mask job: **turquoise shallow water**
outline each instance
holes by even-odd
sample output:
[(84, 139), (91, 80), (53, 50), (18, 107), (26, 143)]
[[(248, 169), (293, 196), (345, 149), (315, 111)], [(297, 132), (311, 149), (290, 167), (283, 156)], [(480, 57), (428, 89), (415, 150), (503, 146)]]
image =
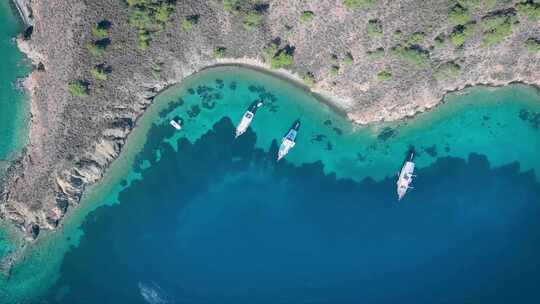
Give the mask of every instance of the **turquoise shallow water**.
[[(538, 181), (540, 137), (540, 96), (534, 88), (517, 85), (500, 88), (476, 87), (447, 97), (445, 103), (433, 111), (404, 122), (360, 128), (354, 126), (302, 90), (276, 78), (242, 68), (226, 67), (209, 69), (162, 93), (137, 126), (121, 158), (114, 164), (104, 182), (90, 190), (78, 212), (68, 219), (60, 233), (44, 237), (12, 272), (9, 280), (0, 281), (0, 295), (8, 302), (85, 303), (381, 303), (421, 303), (506, 302), (510, 299), (536, 303), (535, 283), (540, 271), (537, 257), (540, 252), (540, 185)], [(394, 177), (411, 145), (417, 152), (418, 175), (414, 190), (400, 203), (396, 203)], [(303, 121), (296, 146), (283, 162), (275, 163), (276, 143), (297, 117)], [(247, 106), (255, 99), (263, 99), (266, 105), (258, 111), (251, 129), (237, 141), (233, 139), (234, 126)], [(168, 119), (178, 116), (184, 120), (184, 129), (178, 132), (168, 125)]]
[(0, 59), (1, 57), (0, 79), (0, 160), (5, 160), (24, 142), (25, 132), (25, 126), (27, 117), (25, 100), (22, 92), (15, 89), (13, 84), (16, 79), (25, 76), (29, 71), (29, 67), (23, 56), (18, 50), (12, 39), (22, 30), (22, 25), (12, 9), (9, 1), (3, 1), (0, 4)]
[[(25, 142), (26, 135), (27, 115), (27, 106), (25, 97), (23, 93), (15, 88), (14, 83), (18, 78), (26, 75), (29, 71), (28, 63), (24, 60), (24, 56), (18, 50), (12, 39), (22, 30), (22, 26), (14, 11), (10, 6), (10, 1), (2, 1), (0, 4), (0, 178), (8, 164), (8, 160), (12, 159), (13, 155), (20, 149)], [(9, 234), (0, 225), (0, 257), (14, 248), (5, 240), (9, 238)]]

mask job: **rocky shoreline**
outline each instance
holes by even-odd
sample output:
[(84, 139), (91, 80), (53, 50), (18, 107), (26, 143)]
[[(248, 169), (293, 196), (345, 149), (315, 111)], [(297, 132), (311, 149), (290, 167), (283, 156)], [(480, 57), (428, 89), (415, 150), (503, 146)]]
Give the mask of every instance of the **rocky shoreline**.
[[(254, 30), (246, 31), (237, 16), (226, 12), (218, 1), (184, 1), (176, 3), (170, 24), (152, 40), (149, 48), (143, 51), (137, 48), (137, 31), (129, 23), (130, 9), (118, 0), (75, 1), (17, 0), (17, 7), (32, 8), (27, 11), (19, 10), (25, 18), (32, 17), (33, 30), (30, 37), (20, 36), (18, 46), (34, 63), (35, 69), (24, 82), (31, 99), (31, 120), (29, 143), (18, 160), (12, 163), (0, 188), (0, 218), (12, 223), (27, 235), (29, 240), (36, 238), (41, 230), (55, 230), (69, 210), (76, 208), (87, 186), (100, 181), (109, 166), (119, 155), (137, 120), (151, 104), (154, 97), (163, 89), (202, 69), (221, 64), (245, 64), (264, 69), (270, 67), (262, 55), (270, 42), (279, 38), (281, 47), (294, 46), (294, 63), (278, 74), (298, 82), (308, 73), (314, 76), (312, 91), (335, 108), (345, 113), (351, 121), (361, 124), (402, 119), (430, 109), (440, 103), (446, 93), (477, 84), (500, 85), (517, 82), (540, 86), (540, 58), (538, 53), (530, 53), (522, 45), (527, 38), (540, 36), (539, 24), (522, 17), (513, 31), (502, 43), (482, 48), (482, 38), (478, 32), (463, 46), (456, 50), (450, 43), (436, 49), (432, 44), (434, 36), (452, 31), (453, 25), (444, 22), (454, 1), (410, 1), (402, 5), (392, 1), (379, 1), (378, 7), (351, 11), (333, 1), (268, 1), (262, 24)], [(419, 46), (430, 51), (430, 62), (428, 67), (413, 66), (391, 54), (390, 49), (399, 42), (394, 34), (398, 31), (404, 35), (424, 30), (426, 38)], [(90, 28), (104, 19), (112, 24), (105, 53), (98, 57), (88, 53), (87, 45), (95, 41)], [(446, 62), (459, 62), (462, 70), (458, 76), (436, 80), (434, 69)], [(69, 94), (67, 84), (75, 79), (88, 79), (89, 97), (74, 97)], [(383, 23), (385, 35), (374, 38), (368, 37), (366, 21), (375, 18)], [(89, 70), (98, 65), (107, 65), (112, 71), (106, 81), (93, 80)], [(484, 15), (508, 8), (501, 6), (477, 11), (470, 17), (480, 23)], [(181, 25), (184, 18), (196, 15), (199, 22), (188, 32)], [(308, 26), (298, 17), (306, 10), (313, 11), (315, 16)], [(218, 47), (226, 49), (226, 58), (216, 58), (214, 51)], [(391, 71), (391, 79), (382, 80), (376, 76), (386, 70)], [(383, 48), (381, 58), (372, 58), (370, 52)], [(354, 62), (345, 64), (343, 54), (350, 54)]]

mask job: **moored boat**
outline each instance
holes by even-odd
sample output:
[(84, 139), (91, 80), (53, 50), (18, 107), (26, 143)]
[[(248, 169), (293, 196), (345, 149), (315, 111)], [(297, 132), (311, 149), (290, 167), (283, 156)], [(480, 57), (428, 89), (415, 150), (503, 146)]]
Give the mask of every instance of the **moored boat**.
[(298, 131), (300, 127), (300, 120), (296, 120), (293, 124), (293, 125), (289, 130), (286, 135), (282, 140), (282, 142), (279, 148), (277, 160), (279, 161), (280, 160), (288, 154), (290, 150), (291, 149), (295, 146), (295, 142)]
[(255, 101), (250, 105), (248, 109), (244, 114), (240, 122), (237, 126), (236, 131), (235, 138), (237, 138), (246, 132), (246, 131), (251, 123), (258, 108), (262, 106), (262, 101)]
[(402, 199), (409, 189), (412, 189), (411, 184), (415, 167), (415, 165), (413, 161), (414, 153), (411, 152), (409, 159), (404, 163), (400, 171), (398, 176), (397, 187), (398, 200)]
[(181, 124), (181, 120), (178, 118), (176, 117), (170, 121), (170, 125), (174, 127), (176, 130), (180, 130), (182, 129)]

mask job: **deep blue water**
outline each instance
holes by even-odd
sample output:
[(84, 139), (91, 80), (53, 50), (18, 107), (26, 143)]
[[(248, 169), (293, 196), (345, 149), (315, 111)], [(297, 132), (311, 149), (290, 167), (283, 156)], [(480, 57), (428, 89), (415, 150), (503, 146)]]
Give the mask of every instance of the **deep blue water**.
[[(142, 171), (143, 177), (120, 194), (120, 204), (100, 208), (89, 216), (83, 226), (84, 234), (77, 248), (73, 248), (64, 258), (60, 278), (42, 302), (49, 303), (388, 303), (538, 303), (540, 298), (537, 287), (540, 276), (540, 186), (532, 171), (520, 172), (518, 163), (492, 169), (485, 156), (472, 154), (466, 159), (441, 157), (431, 166), (418, 171), (416, 187), (401, 204), (396, 203), (393, 178), (377, 182), (367, 179), (359, 183), (324, 174), (321, 162), (296, 167), (285, 162), (275, 163), (275, 141), (269, 152), (254, 148), (256, 136), (251, 130), (237, 141), (233, 142), (233, 123), (227, 118), (218, 122), (211, 131), (192, 144), (181, 138), (178, 153), (160, 139), (174, 132), (169, 126), (154, 127), (140, 159), (151, 160), (152, 166)], [(157, 148), (161, 151), (161, 161), (154, 161)]]

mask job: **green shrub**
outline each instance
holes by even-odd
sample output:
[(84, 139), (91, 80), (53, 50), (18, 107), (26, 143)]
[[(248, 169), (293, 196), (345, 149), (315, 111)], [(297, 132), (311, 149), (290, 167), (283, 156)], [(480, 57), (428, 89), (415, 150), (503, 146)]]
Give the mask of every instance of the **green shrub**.
[(383, 35), (383, 30), (382, 23), (380, 20), (376, 19), (373, 19), (368, 21), (367, 30), (368, 36), (372, 38), (379, 37)]
[(280, 50), (277, 55), (272, 58), (271, 63), (271, 68), (274, 69), (285, 68), (291, 66), (293, 63), (293, 55), (286, 52), (286, 50)]
[(315, 77), (313, 73), (309, 72), (308, 72), (303, 76), (303, 80), (306, 85), (310, 87), (313, 87), (316, 81), (315, 82)]
[(415, 32), (408, 38), (405, 44), (408, 46), (417, 45), (421, 45), (424, 40), (426, 36), (427, 35), (423, 32)]
[(539, 3), (535, 1), (524, 1), (526, 2), (521, 2), (517, 4), (516, 3), (516, 8), (519, 14), (526, 16), (531, 20), (534, 21), (540, 20), (540, 3)]
[(369, 8), (374, 6), (377, 2), (377, 0), (343, 0), (343, 3), (346, 8), (350, 9), (365, 8)]
[(483, 18), (482, 21), (483, 35), (484, 33), (483, 42), (485, 46), (491, 46), (501, 42), (509, 35), (512, 33), (513, 28), (513, 24), (516, 20), (516, 16), (508, 14), (506, 15), (494, 15)]
[(468, 23), (470, 16), (469, 8), (468, 10), (466, 7), (464, 7), (458, 3), (452, 7), (449, 13), (449, 18), (452, 23), (456, 25)]
[(246, 30), (251, 31), (261, 24), (263, 17), (259, 12), (255, 11), (250, 11), (244, 16), (243, 21), (243, 25)]
[(466, 7), (470, 9), (473, 9), (479, 7), (482, 2), (482, 0), (458, 0), (458, 2), (461, 6)]
[(265, 62), (270, 63), (272, 59), (276, 54), (278, 50), (279, 46), (274, 42), (273, 42), (263, 49), (263, 55)]
[(129, 18), (129, 24), (137, 29), (139, 41), (138, 42), (139, 48), (144, 49), (148, 47), (153, 35), (161, 31), (170, 23), (171, 15), (174, 10), (174, 4), (168, 0), (127, 0), (130, 9)]
[(459, 25), (455, 27), (450, 35), (450, 40), (454, 46), (459, 47), (460, 47), (464, 44), (466, 40), (474, 35), (475, 27), (475, 23), (469, 23), (465, 25)]
[(104, 67), (102, 66), (96, 66), (91, 69), (90, 72), (93, 78), (100, 81), (104, 81), (107, 80), (108, 76), (106, 71)]
[(91, 43), (87, 44), (87, 48), (91, 55), (97, 57), (102, 57), (105, 52), (105, 46), (101, 44), (98, 44), (94, 42), (95, 43)]
[(224, 47), (217, 47), (213, 49), (213, 54), (215, 58), (221, 58), (225, 57), (226, 48)]
[(386, 71), (380, 71), (377, 76), (378, 80), (383, 81), (391, 80), (392, 78), (392, 74), (390, 72)]
[(332, 76), (337, 76), (339, 74), (339, 70), (340, 70), (339, 66), (333, 65), (330, 70), (329, 73)]
[(354, 58), (351, 53), (346, 53), (344, 57), (343, 62), (346, 65), (352, 65), (354, 62)]
[(461, 66), (453, 62), (447, 62), (442, 64), (436, 69), (436, 70), (434, 75), (437, 80), (442, 80), (450, 78), (454, 78), (459, 76), (461, 72)]
[(307, 23), (311, 22), (314, 17), (314, 13), (311, 11), (304, 11), (300, 17), (301, 24), (302, 23)]
[(406, 47), (398, 46), (391, 49), (392, 53), (402, 60), (411, 64), (417, 67), (423, 67), (428, 64), (430, 59), (429, 52), (425, 50), (419, 48), (411, 47)]
[(384, 57), (384, 48), (380, 47), (372, 51), (368, 51), (367, 54), (368, 58), (372, 60), (376, 60)]
[(540, 39), (530, 38), (525, 42), (525, 45), (528, 51), (533, 52), (540, 52)]
[(395, 30), (393, 33), (393, 37), (396, 41), (400, 42), (403, 38), (403, 32), (400, 30)]
[(186, 32), (190, 32), (196, 24), (198, 24), (199, 19), (199, 15), (192, 15), (185, 17), (182, 21), (182, 29)]
[(103, 39), (108, 37), (109, 36), (109, 32), (110, 24), (108, 21), (104, 20), (102, 20), (102, 21), (92, 27), (92, 35), (97, 38), (99, 39)]
[(71, 81), (68, 85), (68, 90), (71, 95), (75, 97), (83, 97), (87, 96), (89, 92), (88, 85), (87, 83), (81, 80), (74, 80), (76, 81)]
[(338, 56), (335, 54), (331, 54), (330, 61), (331, 64), (333, 65), (337, 65), (338, 63)]
[(444, 46), (445, 42), (445, 37), (444, 33), (441, 33), (434, 39), (435, 47), (440, 48)]

